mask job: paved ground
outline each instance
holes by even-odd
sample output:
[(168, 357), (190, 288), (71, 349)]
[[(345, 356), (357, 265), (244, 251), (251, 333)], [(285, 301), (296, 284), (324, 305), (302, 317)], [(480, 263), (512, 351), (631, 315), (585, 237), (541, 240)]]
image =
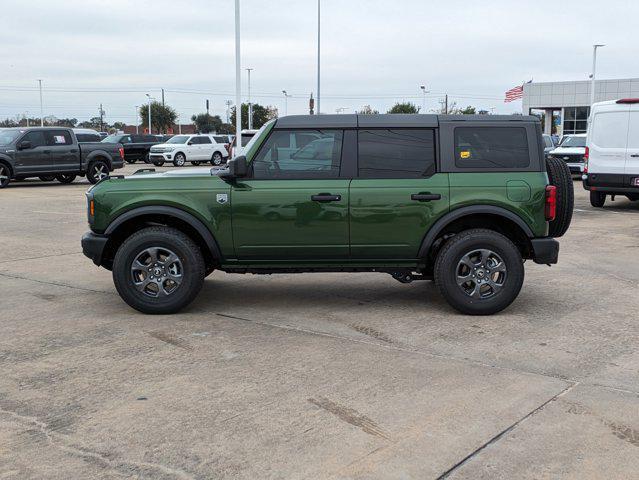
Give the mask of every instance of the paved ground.
[(0, 191), (0, 479), (48, 478), (249, 479), (390, 479), (639, 478), (639, 325), (637, 318), (639, 275), (639, 204), (622, 199), (602, 210), (592, 209), (578, 183), (574, 224), (562, 242), (560, 264), (551, 268), (527, 263), (525, 286), (519, 298), (505, 313), (490, 317), (465, 317), (452, 312), (428, 281), (403, 285), (382, 274), (315, 274), (267, 277), (212, 274), (196, 302), (184, 314), (162, 317), (138, 315), (116, 295), (109, 272), (95, 267), (80, 253), (79, 240), (85, 229), (85, 183), (64, 185), (22, 182)]

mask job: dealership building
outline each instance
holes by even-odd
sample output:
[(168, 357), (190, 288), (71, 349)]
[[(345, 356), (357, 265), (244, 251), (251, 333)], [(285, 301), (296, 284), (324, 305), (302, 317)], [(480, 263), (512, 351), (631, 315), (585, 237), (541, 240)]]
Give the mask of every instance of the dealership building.
[[(541, 83), (527, 83), (523, 85), (522, 113), (537, 115), (542, 118), (544, 133), (552, 133), (560, 135), (586, 132), (591, 94), (591, 81), (580, 81), (549, 82)], [(639, 77), (630, 79), (596, 80), (595, 91), (595, 102), (625, 98), (639, 98)]]

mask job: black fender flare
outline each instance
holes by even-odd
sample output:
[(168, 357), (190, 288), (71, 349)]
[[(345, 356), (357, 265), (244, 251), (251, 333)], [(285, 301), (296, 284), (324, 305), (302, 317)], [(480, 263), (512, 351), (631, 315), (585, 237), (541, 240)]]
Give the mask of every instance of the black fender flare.
[(514, 222), (518, 226), (520, 227), (527, 237), (533, 238), (534, 234), (526, 222), (514, 213), (502, 207), (491, 205), (475, 205), (459, 208), (451, 211), (438, 219), (428, 231), (423, 240), (419, 252), (419, 258), (425, 258), (434, 242), (447, 225), (456, 220), (463, 217), (476, 214), (488, 214), (503, 217)]
[(149, 215), (164, 215), (174, 217), (187, 223), (201, 236), (215, 259), (222, 260), (221, 250), (215, 238), (211, 232), (202, 221), (190, 213), (175, 207), (165, 206), (160, 205), (158, 206), (146, 206), (134, 208), (123, 213), (114, 219), (105, 230), (104, 234), (108, 236), (114, 232), (120, 226), (126, 222), (140, 216)]
[(113, 159), (111, 155), (107, 152), (103, 150), (96, 150), (89, 153), (86, 158), (85, 162), (87, 171), (90, 164), (96, 160), (105, 160), (110, 171), (113, 169)]

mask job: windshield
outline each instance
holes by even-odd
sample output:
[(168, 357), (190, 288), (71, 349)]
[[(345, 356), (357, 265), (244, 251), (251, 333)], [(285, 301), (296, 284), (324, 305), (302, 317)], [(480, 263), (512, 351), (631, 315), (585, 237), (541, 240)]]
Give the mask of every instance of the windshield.
[(561, 143), (561, 147), (567, 147), (571, 148), (576, 147), (585, 147), (586, 145), (586, 137), (569, 136), (564, 139), (565, 140)]
[(120, 143), (120, 141), (122, 137), (122, 135), (109, 135), (102, 140), (103, 143)]
[(18, 130), (0, 130), (0, 145), (8, 145), (12, 143), (18, 136), (22, 134), (22, 132)]
[(171, 144), (185, 144), (190, 137), (186, 135), (178, 135), (173, 137), (164, 143)]
[(270, 120), (263, 125), (255, 134), (250, 134), (250, 140), (245, 145), (245, 138), (247, 134), (241, 134), (242, 140), (242, 148), (244, 152), (248, 152), (252, 147), (257, 139), (261, 137), (261, 135), (265, 129), (269, 127), (276, 120)]

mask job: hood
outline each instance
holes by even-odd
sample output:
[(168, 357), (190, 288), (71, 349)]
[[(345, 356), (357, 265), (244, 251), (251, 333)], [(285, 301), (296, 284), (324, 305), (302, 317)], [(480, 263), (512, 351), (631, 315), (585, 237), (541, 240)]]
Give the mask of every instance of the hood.
[(124, 177), (128, 180), (142, 179), (159, 178), (169, 178), (189, 176), (217, 176), (220, 171), (224, 171), (225, 169), (206, 167), (195, 167), (191, 168), (182, 168), (174, 169), (162, 172), (155, 172), (145, 171)]
[(578, 155), (585, 155), (585, 147), (562, 147), (560, 146), (549, 152), (552, 155), (571, 155), (569, 154)]

